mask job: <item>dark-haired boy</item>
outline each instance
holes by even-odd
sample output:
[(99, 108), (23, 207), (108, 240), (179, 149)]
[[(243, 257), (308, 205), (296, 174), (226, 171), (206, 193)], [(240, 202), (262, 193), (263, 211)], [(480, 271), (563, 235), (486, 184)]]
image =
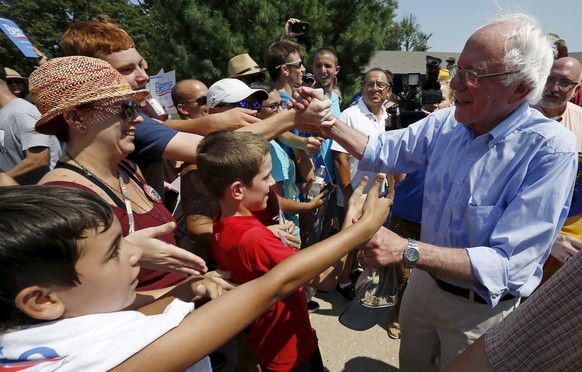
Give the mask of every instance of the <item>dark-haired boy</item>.
[(122, 238), (121, 228), (110, 207), (103, 199), (86, 190), (56, 186), (17, 186), (0, 188), (0, 265), (3, 269), (0, 281), (0, 369), (19, 370), (34, 366), (36, 370), (149, 370), (182, 371), (202, 360), (195, 371), (210, 371), (210, 365), (204, 357), (238, 333), (259, 315), (279, 300), (294, 292), (304, 282), (371, 237), (387, 214), (389, 203), (376, 195), (382, 179), (381, 175), (375, 179), (372, 196), (367, 199), (358, 223), (310, 249), (299, 252), (280, 264), (264, 276), (236, 288), (194, 311), (193, 304), (175, 300), (168, 305), (174, 297), (191, 299), (199, 290), (199, 278), (193, 278), (177, 287), (164, 298), (138, 311), (127, 311), (138, 295), (135, 291), (141, 249)]

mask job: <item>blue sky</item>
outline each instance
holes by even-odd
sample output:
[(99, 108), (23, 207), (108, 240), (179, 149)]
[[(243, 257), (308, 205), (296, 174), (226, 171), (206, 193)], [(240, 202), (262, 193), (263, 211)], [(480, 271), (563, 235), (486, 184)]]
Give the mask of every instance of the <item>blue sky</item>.
[(417, 0), (399, 0), (396, 20), (401, 21), (403, 14), (413, 14), (424, 33), (431, 33), (432, 35), (428, 42), (429, 50), (443, 52), (460, 52), (469, 36), (479, 27), (493, 18), (500, 11), (521, 11), (536, 17), (546, 31), (557, 34), (567, 42), (569, 52), (582, 52), (582, 1), (578, 0), (454, 0), (437, 1)]

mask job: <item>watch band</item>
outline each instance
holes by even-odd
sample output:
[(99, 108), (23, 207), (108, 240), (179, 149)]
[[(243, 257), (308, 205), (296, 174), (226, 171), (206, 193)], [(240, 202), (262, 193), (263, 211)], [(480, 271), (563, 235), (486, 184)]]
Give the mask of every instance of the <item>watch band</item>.
[(411, 269), (415, 267), (419, 259), (420, 255), (420, 250), (419, 252), (417, 241), (409, 238), (403, 255), (405, 268), (409, 268)]

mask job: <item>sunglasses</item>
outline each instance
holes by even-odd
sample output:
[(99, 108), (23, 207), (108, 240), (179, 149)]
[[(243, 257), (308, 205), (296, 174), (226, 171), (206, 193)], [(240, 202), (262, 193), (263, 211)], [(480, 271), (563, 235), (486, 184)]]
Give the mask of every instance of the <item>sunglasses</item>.
[(292, 66), (290, 67), (300, 68), (303, 64), (302, 60), (300, 60), (298, 61), (290, 62), (279, 65), (274, 68), (277, 69), (278, 69), (282, 67), (283, 66)]
[(119, 113), (122, 120), (128, 120), (133, 121), (137, 119), (140, 114), (139, 110), (139, 106), (137, 102), (133, 100), (123, 100), (117, 105), (90, 105), (86, 107), (79, 107), (85, 109), (100, 109), (114, 113)]
[(261, 101), (250, 101), (252, 102), (244, 101), (238, 101), (240, 102), (230, 103), (222, 103), (216, 106), (216, 107), (220, 107), (231, 106), (260, 111), (262, 107), (262, 105)]
[(202, 96), (192, 101), (188, 101), (180, 102), (182, 104), (188, 104), (195, 103), (200, 106), (206, 105), (207, 101), (207, 96)]
[(7, 79), (6, 82), (8, 85), (19, 85), (23, 84), (22, 80), (18, 79)]

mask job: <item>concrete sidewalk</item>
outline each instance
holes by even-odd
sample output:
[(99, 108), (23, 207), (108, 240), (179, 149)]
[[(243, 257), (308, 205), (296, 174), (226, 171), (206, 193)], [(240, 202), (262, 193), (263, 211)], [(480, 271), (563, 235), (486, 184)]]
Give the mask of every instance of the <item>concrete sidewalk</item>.
[(355, 331), (347, 328), (339, 323), (338, 318), (349, 302), (334, 291), (327, 293), (317, 292), (313, 299), (320, 303), (320, 308), (317, 312), (310, 315), (312, 326), (316, 329), (319, 341), (319, 345), (326, 370), (332, 372), (375, 372), (398, 371), (398, 352), (400, 344), (399, 340), (393, 340), (388, 337), (386, 330), (387, 319), (383, 326), (377, 325), (366, 331)]
[[(354, 331), (345, 327), (339, 323), (338, 317), (350, 303), (334, 291), (327, 293), (317, 292), (313, 298), (320, 304), (320, 309), (315, 313), (310, 314), (310, 320), (318, 335), (319, 346), (326, 371), (333, 372), (384, 372), (399, 371), (398, 352), (400, 344), (399, 340), (392, 340), (387, 335), (386, 329), (387, 319), (382, 326), (377, 325), (366, 331)], [(231, 341), (218, 350), (228, 355), (227, 365), (217, 370), (221, 372), (234, 372), (236, 365), (236, 343)]]
[[(313, 299), (318, 302), (320, 307), (318, 311), (310, 315), (311, 324), (316, 330), (324, 366), (327, 372), (383, 372), (398, 371), (398, 350), (400, 346), (400, 340), (391, 340), (386, 333), (387, 320), (382, 326), (377, 325), (366, 331), (354, 331), (341, 325), (337, 318), (350, 303), (334, 291), (327, 293), (317, 292)], [(228, 359), (226, 365), (218, 370), (221, 372), (234, 372), (236, 367), (236, 343), (231, 341), (218, 350), (227, 355)]]

